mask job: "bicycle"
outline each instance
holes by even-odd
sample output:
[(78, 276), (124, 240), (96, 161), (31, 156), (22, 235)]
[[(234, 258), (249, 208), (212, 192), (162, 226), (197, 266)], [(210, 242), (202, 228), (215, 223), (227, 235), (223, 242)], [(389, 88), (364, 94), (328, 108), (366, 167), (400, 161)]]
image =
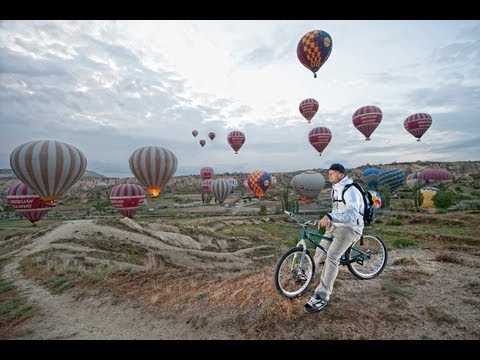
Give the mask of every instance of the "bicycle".
[[(277, 263), (275, 269), (274, 281), (277, 291), (286, 298), (294, 298), (300, 296), (307, 290), (313, 279), (315, 272), (315, 265), (312, 256), (307, 248), (307, 241), (324, 252), (328, 251), (314, 238), (333, 241), (333, 238), (323, 235), (316, 231), (309, 230), (308, 225), (317, 226), (317, 220), (312, 220), (306, 221), (297, 215), (288, 211), (283, 212), (302, 227), (301, 234), (301, 239), (296, 246), (290, 249), (283, 254)], [(350, 272), (356, 277), (362, 280), (375, 278), (383, 271), (386, 265), (388, 257), (387, 249), (384, 243), (379, 237), (372, 235), (362, 235), (362, 237), (351, 245), (342, 256), (340, 260), (340, 265), (347, 266)]]

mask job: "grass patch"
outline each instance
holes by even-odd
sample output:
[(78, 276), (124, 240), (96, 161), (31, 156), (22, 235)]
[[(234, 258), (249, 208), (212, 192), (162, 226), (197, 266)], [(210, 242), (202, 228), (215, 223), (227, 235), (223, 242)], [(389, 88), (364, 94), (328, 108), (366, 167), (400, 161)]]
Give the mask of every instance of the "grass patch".
[(456, 254), (450, 253), (443, 253), (435, 256), (435, 260), (437, 261), (451, 263), (459, 264), (463, 264), (464, 263), (463, 259), (459, 258)]
[(438, 306), (429, 305), (426, 307), (427, 313), (438, 323), (456, 324), (459, 320), (455, 317), (447, 313), (437, 307)]
[(413, 295), (413, 289), (402, 286), (395, 282), (387, 281), (383, 283), (381, 289), (391, 294), (400, 296), (408, 298), (411, 298)]
[(419, 265), (419, 263), (415, 258), (411, 257), (403, 257), (398, 259), (392, 262), (392, 265), (400, 265), (415, 266)]
[(417, 240), (406, 238), (396, 238), (392, 243), (392, 245), (394, 249), (407, 248), (415, 248), (419, 247), (419, 244)]

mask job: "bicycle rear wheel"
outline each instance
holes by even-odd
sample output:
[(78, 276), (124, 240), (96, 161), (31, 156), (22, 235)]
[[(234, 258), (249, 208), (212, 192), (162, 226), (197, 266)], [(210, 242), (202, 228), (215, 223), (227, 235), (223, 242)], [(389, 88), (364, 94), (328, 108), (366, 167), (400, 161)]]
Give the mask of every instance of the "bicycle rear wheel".
[(274, 279), (275, 287), (280, 294), (287, 298), (294, 298), (300, 296), (305, 292), (312, 281), (315, 270), (315, 266), (308, 249), (304, 256), (303, 247), (296, 247), (289, 250), (284, 254), (282, 256), (276, 265)]
[[(384, 269), (387, 263), (388, 255), (386, 247), (383, 241), (376, 236), (370, 235), (363, 235), (363, 239), (358, 240), (346, 251), (345, 255), (348, 262), (347, 267), (353, 275), (360, 279), (371, 279), (377, 277)], [(349, 261), (354, 260), (353, 263)]]

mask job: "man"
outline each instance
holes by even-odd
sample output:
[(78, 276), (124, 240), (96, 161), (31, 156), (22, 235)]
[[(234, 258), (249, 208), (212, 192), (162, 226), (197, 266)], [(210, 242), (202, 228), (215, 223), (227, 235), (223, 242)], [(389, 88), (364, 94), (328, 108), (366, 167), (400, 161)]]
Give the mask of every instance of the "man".
[[(331, 165), (328, 171), (329, 181), (333, 184), (331, 193), (332, 203), (332, 211), (320, 219), (318, 223), (318, 228), (325, 227), (326, 231), (325, 235), (333, 237), (333, 241), (322, 240), (321, 245), (328, 249), (323, 269), (322, 270), (320, 283), (316, 288), (314, 294), (311, 298), (304, 306), (304, 311), (308, 313), (318, 312), (327, 305), (331, 295), (334, 283), (338, 273), (339, 261), (344, 252), (357, 240), (361, 237), (364, 228), (363, 217), (361, 214), (364, 210), (362, 195), (355, 187), (348, 187), (342, 199), (342, 193), (345, 186), (353, 182), (347, 175), (344, 166), (336, 163)], [(315, 266), (319, 266), (322, 259), (323, 252), (318, 248), (314, 258)]]

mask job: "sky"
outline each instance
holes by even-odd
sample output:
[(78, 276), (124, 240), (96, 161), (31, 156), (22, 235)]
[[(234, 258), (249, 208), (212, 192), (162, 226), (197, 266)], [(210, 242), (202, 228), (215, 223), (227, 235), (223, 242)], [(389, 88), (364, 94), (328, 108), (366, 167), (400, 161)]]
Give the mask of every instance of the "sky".
[[(350, 168), (368, 164), (421, 161), (464, 161), (480, 159), (480, 20), (196, 20), (66, 20), (2, 20), (0, 27), (0, 168), (10, 168), (10, 154), (18, 145), (35, 140), (55, 140), (74, 145), (87, 157), (87, 169), (109, 177), (132, 177), (128, 160), (133, 151), (144, 146), (162, 146), (176, 154), (178, 165), (175, 175), (199, 175), (201, 167), (211, 166), (216, 174), (262, 170), (273, 173), (328, 168), (331, 163), (339, 162)], [(301, 64), (296, 53), (297, 45), (302, 36), (311, 30), (323, 30), (332, 37), (332, 53), (314, 77), (312, 72)], [(368, 140), (352, 124), (352, 114), (365, 105), (375, 105), (381, 109), (384, 118)], [(418, 142), (403, 126), (405, 118), (414, 113), (428, 113), (433, 117), (432, 125)], [(329, 127), (333, 137), (321, 155), (308, 142), (308, 134), (314, 127)], [(315, 98), (319, 104), (319, 110), (310, 123), (299, 113), (299, 103), (306, 98)], [(227, 142), (227, 133), (239, 129), (245, 134), (246, 142), (236, 155)], [(212, 142), (207, 136), (212, 130), (217, 135)], [(207, 140), (203, 148), (199, 143), (200, 139)]]

